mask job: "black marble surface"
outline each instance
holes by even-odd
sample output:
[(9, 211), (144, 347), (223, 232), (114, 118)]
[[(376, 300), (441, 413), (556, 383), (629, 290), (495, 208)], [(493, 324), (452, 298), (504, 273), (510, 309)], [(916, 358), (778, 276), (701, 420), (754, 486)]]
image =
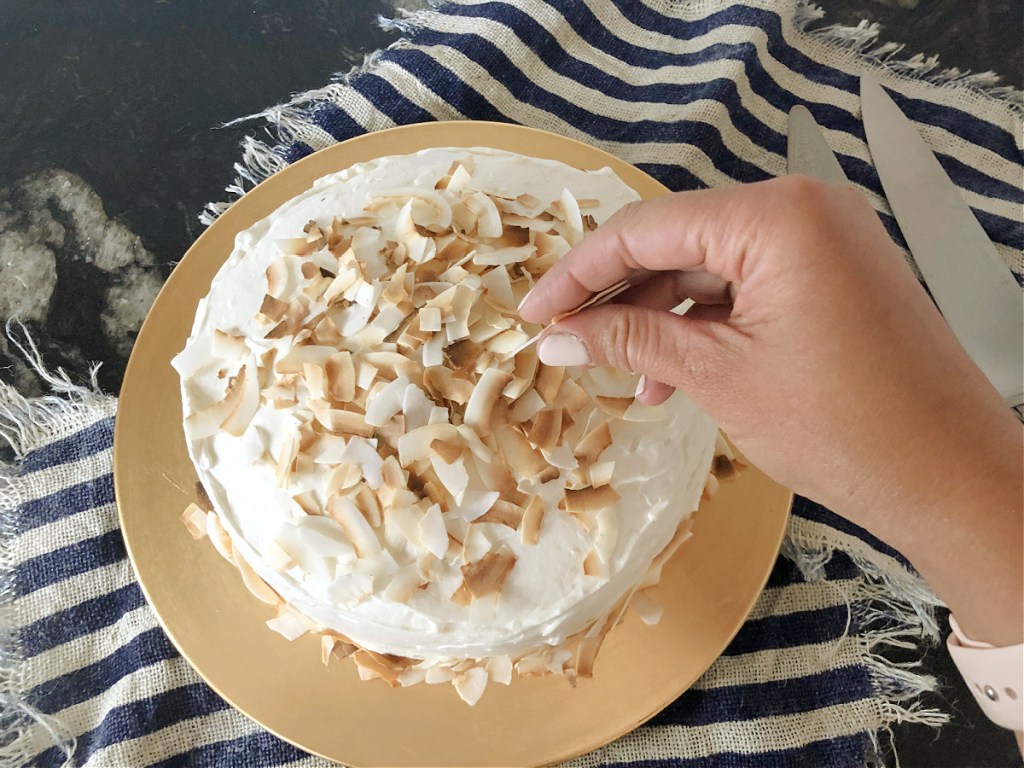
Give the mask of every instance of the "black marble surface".
[[(48, 366), (62, 366), (81, 381), (91, 360), (104, 362), (99, 379), (104, 389), (116, 394), (136, 332), (165, 277), (201, 230), (196, 217), (206, 202), (225, 199), (224, 186), (231, 181), (241, 138), (254, 132), (253, 124), (218, 129), (222, 123), (288, 99), (290, 94), (324, 85), (331, 75), (359, 63), (365, 53), (390, 43), (396, 36), (376, 28), (375, 15), (393, 13), (394, 5), (383, 0), (253, 0), (210, 3), (197, 0), (5, 0), (0, 6), (0, 319), (19, 315), (38, 341)], [(827, 14), (822, 23), (856, 24), (863, 18), (883, 24), (881, 39), (907, 43), (905, 53), (939, 54), (945, 66), (1000, 73), (1007, 84), (1024, 87), (1024, 8), (1019, 0), (817, 0)], [(893, 737), (904, 768), (999, 768), (1022, 764), (1011, 735), (987, 723), (953, 668), (943, 647), (927, 651), (924, 667), (944, 682), (939, 692), (922, 703), (952, 711), (954, 721), (937, 733), (923, 726), (897, 725)], [(0, 377), (31, 395), (41, 391), (37, 381), (0, 333)], [(423, 0), (398, 0), (399, 7), (419, 7)]]

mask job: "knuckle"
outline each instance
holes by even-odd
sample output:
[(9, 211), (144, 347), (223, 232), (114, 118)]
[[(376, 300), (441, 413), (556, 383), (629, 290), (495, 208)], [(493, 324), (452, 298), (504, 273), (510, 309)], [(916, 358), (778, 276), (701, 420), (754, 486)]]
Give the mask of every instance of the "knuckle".
[(656, 342), (651, 324), (645, 314), (630, 311), (611, 312), (603, 332), (604, 347), (607, 365), (633, 373), (643, 369), (645, 360), (650, 353), (650, 345)]
[(776, 180), (788, 204), (797, 205), (801, 209), (815, 210), (820, 208), (837, 193), (838, 187), (814, 177), (796, 174), (782, 177)]

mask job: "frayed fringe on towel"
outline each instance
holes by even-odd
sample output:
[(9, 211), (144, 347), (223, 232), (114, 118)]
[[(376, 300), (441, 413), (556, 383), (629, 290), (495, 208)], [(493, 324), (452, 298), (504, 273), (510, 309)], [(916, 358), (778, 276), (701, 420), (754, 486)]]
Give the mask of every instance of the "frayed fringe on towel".
[[(29, 731), (41, 731), (65, 756), (64, 766), (72, 766), (76, 739), (65, 733), (57, 721), (36, 709), (23, 699), (24, 685), (24, 661), (14, 628), (19, 625), (14, 616), (15, 589), (11, 541), (17, 533), (17, 515), (24, 499), (15, 466), (0, 462), (0, 768), (23, 768), (31, 755), (40, 751), (35, 738), (29, 739)], [(62, 369), (50, 373), (44, 366), (39, 352), (24, 326), (11, 320), (6, 327), (7, 336), (54, 394), (27, 399), (6, 383), (0, 381), (0, 440), (7, 444), (19, 459), (36, 448), (77, 431), (94, 421), (114, 414), (116, 400), (100, 393), (96, 379), (97, 366), (93, 367), (88, 387), (74, 384)]]
[[(943, 604), (920, 576), (856, 538), (819, 523), (792, 516), (782, 546), (781, 555), (794, 563), (809, 582), (824, 580), (825, 566), (838, 550), (846, 554), (858, 568), (858, 578), (844, 582), (834, 582), (849, 606), (848, 630), (836, 643), (855, 642), (858, 646), (858, 655), (871, 676), (879, 731), (891, 735), (893, 726), (902, 722), (938, 727), (950, 721), (948, 713), (921, 705), (921, 697), (938, 689), (937, 679), (921, 672), (919, 662), (895, 662), (885, 656), (888, 649), (919, 650), (923, 644), (936, 643), (941, 636), (934, 609)], [(871, 732), (875, 750), (880, 750), (879, 733)], [(859, 632), (851, 637), (849, 629), (855, 623)]]

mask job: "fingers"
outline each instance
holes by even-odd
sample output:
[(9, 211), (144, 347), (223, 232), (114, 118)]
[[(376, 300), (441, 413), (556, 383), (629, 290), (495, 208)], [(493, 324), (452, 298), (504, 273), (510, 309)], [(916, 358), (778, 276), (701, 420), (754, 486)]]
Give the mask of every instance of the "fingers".
[(555, 316), (578, 307), (594, 293), (644, 270), (655, 271), (711, 272), (726, 282), (739, 282), (747, 249), (745, 238), (756, 211), (771, 197), (765, 193), (764, 184), (752, 184), (728, 189), (680, 193), (624, 207), (574, 248), (541, 279), (520, 306), (520, 315), (529, 322), (545, 323)]
[(714, 387), (714, 379), (729, 375), (729, 366), (722, 364), (724, 342), (728, 341), (729, 327), (723, 324), (691, 319), (664, 311), (628, 305), (606, 305), (587, 310), (554, 325), (546, 331), (539, 343), (538, 351), (541, 361), (550, 365), (580, 366), (585, 365), (609, 366), (644, 375), (646, 387), (640, 401), (652, 404), (664, 400), (674, 388), (682, 388), (699, 399), (699, 393)]
[(648, 307), (654, 309), (671, 310), (690, 298), (697, 303), (714, 305), (730, 303), (732, 298), (729, 283), (720, 277), (703, 271), (694, 272), (670, 272), (654, 273), (644, 282), (637, 285), (616, 298), (617, 303)]

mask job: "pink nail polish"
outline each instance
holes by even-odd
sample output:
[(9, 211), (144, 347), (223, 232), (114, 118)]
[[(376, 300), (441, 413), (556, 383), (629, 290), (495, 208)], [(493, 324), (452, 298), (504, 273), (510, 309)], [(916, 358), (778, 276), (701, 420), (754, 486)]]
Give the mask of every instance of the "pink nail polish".
[(591, 364), (591, 358), (585, 345), (578, 337), (563, 333), (556, 333), (547, 336), (541, 340), (538, 351), (541, 362), (548, 365), (563, 366), (582, 366)]

